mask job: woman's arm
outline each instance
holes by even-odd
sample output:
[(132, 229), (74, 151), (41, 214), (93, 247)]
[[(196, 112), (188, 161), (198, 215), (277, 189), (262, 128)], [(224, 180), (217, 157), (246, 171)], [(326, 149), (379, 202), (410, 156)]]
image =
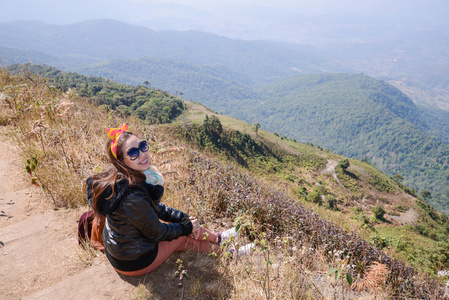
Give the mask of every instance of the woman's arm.
[(189, 215), (179, 210), (169, 207), (164, 204), (159, 203), (158, 206), (160, 212), (159, 214), (159, 218), (164, 221), (175, 223), (180, 223), (186, 220), (187, 219), (189, 219)]
[(181, 211), (174, 209), (163, 204), (159, 204), (158, 208), (160, 212), (159, 217), (162, 220), (174, 223), (181, 223), (187, 220), (188, 219), (191, 221), (192, 225), (192, 236), (197, 239), (199, 235), (200, 229), (200, 224), (198, 220), (194, 217), (192, 217)]
[(150, 240), (158, 242), (161, 241), (169, 241), (180, 236), (189, 236), (192, 232), (192, 222), (187, 218), (178, 223), (171, 223), (167, 224), (160, 221), (150, 204), (145, 198), (145, 194), (141, 191), (132, 191), (122, 203), (122, 207), (120, 208), (127, 219)]

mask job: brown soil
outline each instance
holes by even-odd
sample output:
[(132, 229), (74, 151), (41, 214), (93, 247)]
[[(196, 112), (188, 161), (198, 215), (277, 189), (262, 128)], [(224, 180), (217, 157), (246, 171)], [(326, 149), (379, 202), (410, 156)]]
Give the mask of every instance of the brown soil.
[(410, 224), (414, 224), (417, 222), (418, 218), (418, 213), (412, 208), (410, 208), (410, 209), (403, 213), (399, 216), (394, 216), (388, 215), (388, 217), (394, 220), (400, 224), (401, 225)]
[[(41, 188), (31, 184), (24, 168), (25, 164), (19, 156), (20, 150), (5, 136), (6, 128), (0, 126), (0, 273), (0, 299), (133, 299), (137, 298), (166, 299), (182, 299), (183, 287), (178, 285), (179, 281), (175, 274), (177, 268), (176, 259), (185, 259), (189, 254), (175, 255), (156, 271), (146, 276), (131, 278), (118, 275), (101, 252), (87, 251), (77, 243), (77, 228), (79, 216), (89, 208), (53, 210), (50, 200), (43, 194)], [(187, 258), (186, 266), (193, 266), (198, 262), (197, 258)], [(184, 300), (189, 298), (184, 295)]]

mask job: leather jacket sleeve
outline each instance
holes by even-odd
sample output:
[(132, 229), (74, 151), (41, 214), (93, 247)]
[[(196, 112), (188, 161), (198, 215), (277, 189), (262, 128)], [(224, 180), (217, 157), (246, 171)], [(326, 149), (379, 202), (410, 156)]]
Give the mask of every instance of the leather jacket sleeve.
[(180, 223), (184, 221), (189, 219), (189, 215), (179, 210), (169, 207), (164, 204), (158, 204), (159, 212), (160, 210), (159, 217), (160, 219), (169, 222), (176, 223)]
[(135, 191), (130, 193), (122, 203), (120, 209), (122, 214), (134, 226), (149, 240), (154, 242), (167, 241), (177, 238), (182, 235), (189, 235), (193, 229), (190, 220), (185, 220), (181, 223), (171, 223), (167, 224), (160, 221), (158, 216), (155, 212), (150, 204), (145, 198), (145, 194), (141, 191)]

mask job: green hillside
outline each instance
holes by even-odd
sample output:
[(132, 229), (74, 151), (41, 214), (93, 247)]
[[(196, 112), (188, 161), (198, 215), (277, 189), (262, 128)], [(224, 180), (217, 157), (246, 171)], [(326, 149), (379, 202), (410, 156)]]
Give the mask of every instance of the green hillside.
[(431, 135), (435, 136), (438, 139), (442, 141), (446, 144), (449, 144), (449, 111), (430, 107), (417, 106), (420, 111), (420, 116), (424, 122), (428, 125), (427, 128), (427, 132)]
[[(265, 98), (267, 103), (271, 103), (271, 94), (262, 89), (258, 90), (254, 88), (253, 82), (244, 75), (225, 67), (218, 67), (200, 66), (163, 59), (151, 58), (142, 58), (144, 59), (130, 60), (116, 59), (93, 65), (75, 68), (77, 72), (92, 76), (99, 76), (115, 80), (119, 82), (130, 84), (141, 84), (147, 80), (154, 86), (168, 91), (173, 94), (182, 93), (183, 98), (201, 102), (218, 111), (250, 121), (258, 122), (259, 116), (252, 118), (250, 114), (239, 114), (240, 107), (246, 102), (253, 103)], [(406, 96), (398, 91), (391, 92), (392, 86), (384, 84), (378, 89), (388, 89), (386, 97), (394, 97), (399, 100), (410, 115), (406, 116), (399, 111), (398, 117), (402, 117), (416, 125), (424, 132), (449, 145), (449, 112), (440, 109), (413, 104), (409, 99), (402, 101)], [(290, 79), (281, 80), (280, 86), (286, 84), (280, 88), (290, 90), (295, 88), (294, 83), (288, 83)], [(286, 132), (283, 127), (269, 127), (275, 131)], [(390, 103), (389, 109), (398, 104)], [(321, 84), (325, 83), (327, 79), (323, 78)], [(360, 90), (366, 87), (360, 84)], [(309, 96), (315, 97), (312, 92)], [(410, 117), (414, 120), (406, 119)], [(284, 123), (284, 127), (289, 125)]]
[(182, 100), (163, 91), (159, 90), (154, 90), (142, 85), (134, 86), (120, 84), (116, 82), (98, 77), (90, 77), (71, 72), (71, 74), (52, 67), (29, 64), (22, 65), (15, 64), (8, 67), (9, 71), (16, 74), (21, 73), (31, 76), (39, 75), (48, 79), (50, 85), (64, 91), (74, 90), (78, 94), (83, 97), (88, 97), (97, 104), (105, 107), (110, 110), (116, 110), (125, 115), (138, 117), (150, 124), (158, 124), (169, 123), (179, 116), (185, 108)]
[(279, 133), (302, 142), (314, 143), (347, 156), (367, 159), (384, 171), (392, 175), (398, 173), (405, 178), (404, 184), (420, 190), (428, 189), (432, 191), (433, 198), (427, 200), (440, 209), (448, 210), (449, 190), (446, 184), (449, 174), (449, 146), (426, 133), (428, 127), (414, 103), (397, 89), (381, 81), (362, 75), (327, 74), (329, 75), (304, 75), (280, 81), (258, 91), (265, 96), (264, 100), (257, 102), (244, 102), (233, 114), (250, 122), (259, 122), (265, 129)]

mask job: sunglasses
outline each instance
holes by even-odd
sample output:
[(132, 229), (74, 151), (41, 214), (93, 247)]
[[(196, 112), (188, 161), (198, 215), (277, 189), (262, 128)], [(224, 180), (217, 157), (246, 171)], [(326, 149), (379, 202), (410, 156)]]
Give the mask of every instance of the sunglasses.
[(139, 144), (138, 148), (134, 147), (127, 150), (127, 156), (123, 158), (128, 158), (131, 160), (135, 160), (140, 156), (140, 152), (147, 152), (149, 149), (149, 147), (146, 141), (141, 141)]

